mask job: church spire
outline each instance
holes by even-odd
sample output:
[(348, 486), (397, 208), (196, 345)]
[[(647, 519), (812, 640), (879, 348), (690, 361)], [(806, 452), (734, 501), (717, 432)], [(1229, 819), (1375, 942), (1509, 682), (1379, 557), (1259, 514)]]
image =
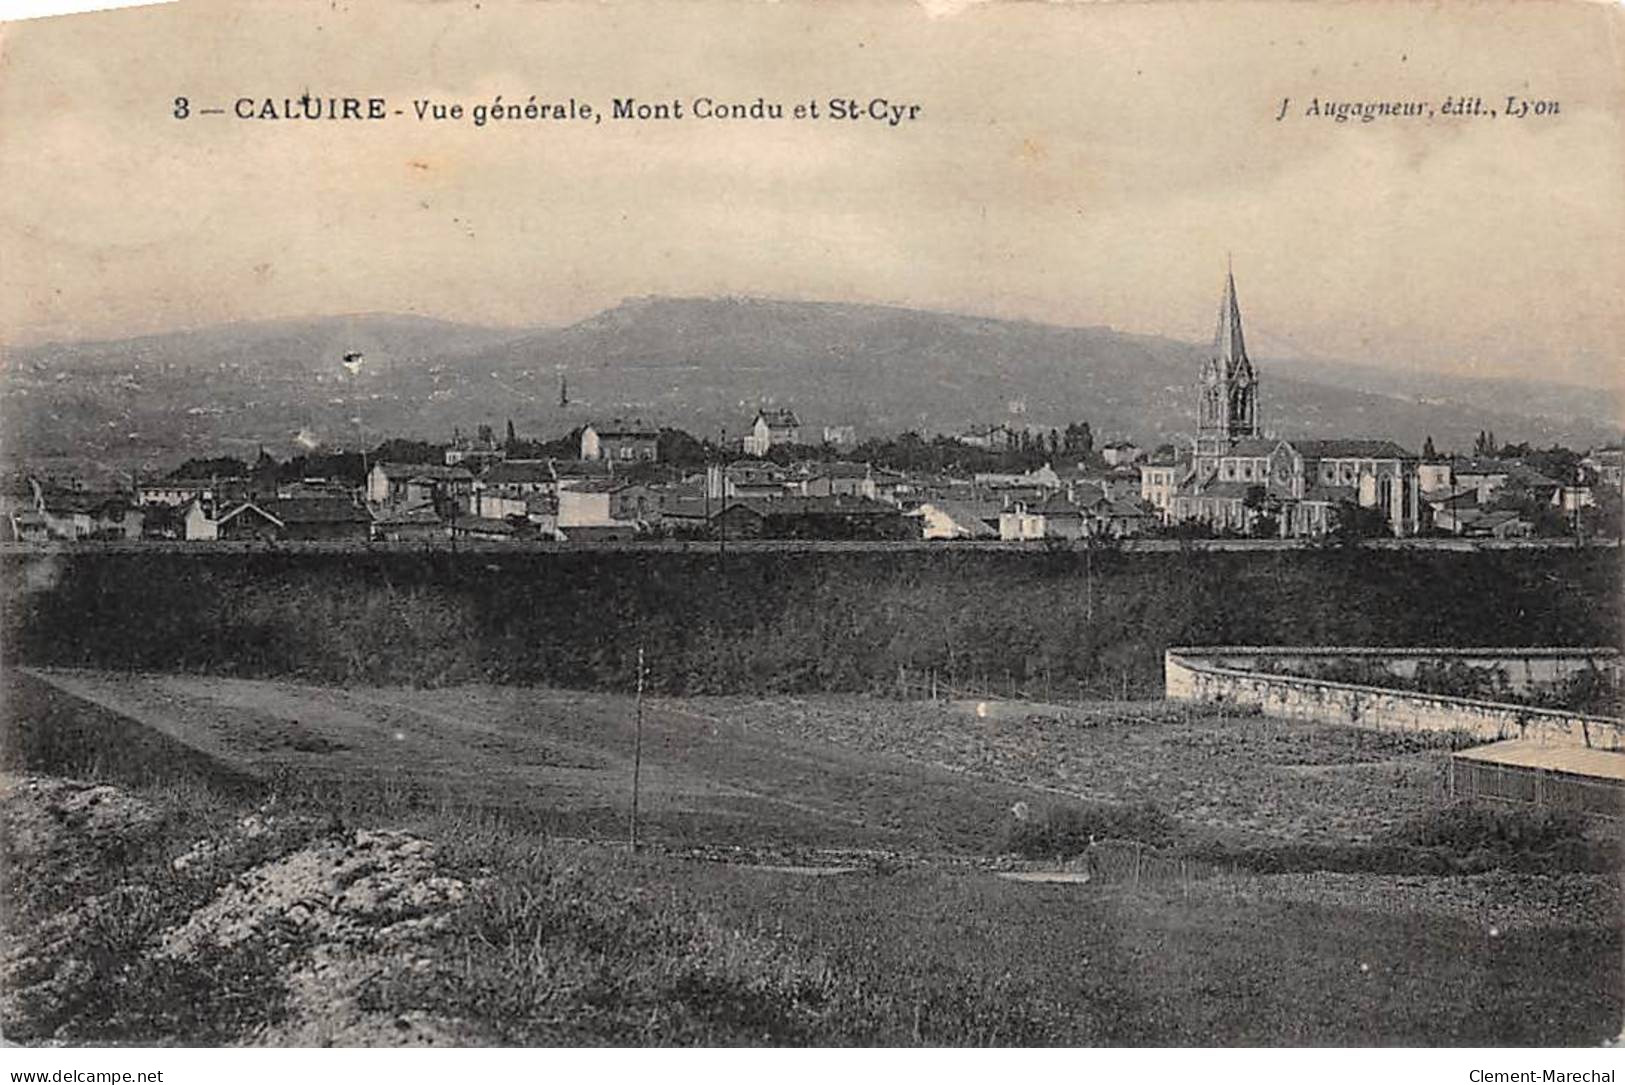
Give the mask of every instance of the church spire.
[(1204, 368), (1198, 414), (1198, 446), (1215, 453), (1232, 446), (1240, 438), (1257, 436), (1257, 381), (1246, 351), (1233, 271), (1227, 258), (1227, 271), (1212, 351)]
[(1227, 266), (1226, 284), (1221, 302), (1213, 347), (1214, 359), (1220, 363), (1225, 374), (1230, 375), (1245, 372), (1249, 377), (1251, 367), (1246, 351), (1232, 267)]

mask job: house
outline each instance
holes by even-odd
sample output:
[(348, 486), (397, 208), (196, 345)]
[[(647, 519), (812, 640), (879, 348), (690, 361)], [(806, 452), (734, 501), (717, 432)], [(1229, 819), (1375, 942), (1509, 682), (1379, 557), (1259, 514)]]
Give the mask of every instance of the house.
[(1465, 535), (1468, 525), (1483, 515), (1476, 487), (1445, 488), (1424, 494), (1426, 517), (1436, 531), (1453, 535)]
[(52, 539), (44, 514), (31, 506), (10, 511), (7, 515), (8, 537), (7, 541), (37, 543), (47, 542)]
[(800, 495), (810, 497), (823, 497), (840, 496), (876, 498), (877, 492), (873, 468), (867, 463), (832, 462), (812, 465), (799, 485)]
[(215, 496), (216, 483), (211, 480), (189, 479), (171, 479), (141, 484), (137, 488), (138, 502), (143, 505), (161, 505), (179, 508), (200, 497), (206, 501), (212, 501)]
[(1140, 488), (1139, 493), (1141, 500), (1149, 504), (1166, 518), (1171, 515), (1173, 497), (1179, 480), (1189, 467), (1177, 459), (1172, 457), (1139, 464)]
[(1457, 486), (1476, 488), (1481, 503), (1488, 503), (1502, 490), (1510, 486), (1527, 491), (1537, 502), (1550, 502), (1562, 484), (1537, 470), (1515, 460), (1481, 459), (1459, 461), (1453, 466), (1454, 476)]
[(1503, 539), (1527, 537), (1533, 533), (1535, 525), (1523, 519), (1514, 510), (1495, 510), (1482, 512), (1478, 517), (1467, 521), (1465, 534), (1472, 537), (1486, 537)]
[(469, 511), (473, 516), (494, 519), (527, 518), (530, 510), (530, 502), (539, 500), (545, 502), (547, 498), (541, 497), (512, 496), (488, 490), (475, 490)]
[(186, 506), (173, 506), (165, 504), (143, 505), (142, 538), (157, 540), (177, 540), (184, 539), (184, 513)]
[(466, 508), (473, 489), (474, 473), (464, 466), (381, 462), (373, 465), (367, 476), (366, 500), (374, 505), (419, 504), (426, 500), (446, 500)]
[(557, 527), (562, 530), (593, 525), (655, 523), (660, 519), (660, 501), (657, 493), (647, 486), (616, 479), (587, 480), (558, 493)]
[(938, 499), (932, 499), (921, 503), (909, 516), (919, 518), (921, 525), (921, 537), (927, 540), (978, 539), (995, 539), (1000, 537), (999, 524), (1001, 509), (993, 503), (975, 503)]
[(616, 419), (612, 422), (599, 424), (590, 423), (582, 430), (580, 458), (585, 461), (607, 460), (625, 463), (658, 461), (658, 429), (640, 422)]
[(50, 538), (65, 540), (121, 540), (142, 538), (144, 512), (128, 494), (74, 489), (48, 489), (38, 482), (32, 482), (34, 494), (34, 511), (39, 514)]
[(858, 442), (855, 427), (850, 425), (831, 425), (823, 427), (822, 439), (824, 444), (844, 449), (856, 446)]
[(1142, 534), (1155, 526), (1160, 519), (1154, 509), (1133, 499), (1107, 498), (1103, 503), (1089, 510), (1089, 533), (1094, 537), (1124, 538)]
[(1617, 446), (1605, 446), (1592, 450), (1580, 463), (1585, 468), (1596, 485), (1616, 491), (1625, 490), (1625, 447)]
[(729, 465), (723, 473), (724, 497), (744, 499), (773, 499), (788, 496), (794, 484), (783, 470), (775, 466), (746, 461)]
[(1418, 484), (1425, 496), (1430, 493), (1453, 490), (1455, 486), (1453, 463), (1449, 459), (1420, 460), (1417, 465)]
[(218, 537), (218, 525), (211, 514), (209, 505), (200, 498), (195, 498), (185, 506), (182, 517), (181, 538), (187, 541), (215, 541)]
[(266, 542), (275, 541), (283, 537), (284, 525), (281, 519), (253, 502), (245, 502), (235, 506), (222, 514), (215, 522), (216, 537), (223, 541), (251, 541)]
[(521, 460), (511, 459), (489, 467), (476, 481), (473, 488), (506, 497), (527, 498), (537, 495), (551, 495), (557, 492), (557, 477), (552, 460)]
[(453, 520), (450, 525), (451, 537), (456, 540), (475, 542), (513, 542), (520, 537), (520, 528), (510, 521), (477, 516), (461, 516)]
[(421, 542), (442, 541), (451, 538), (450, 526), (431, 502), (413, 506), (399, 506), (380, 513), (374, 522), (374, 534), (377, 539), (390, 542)]
[(572, 488), (586, 481), (610, 479), (614, 478), (614, 460), (595, 461), (587, 460), (550, 460), (549, 465), (555, 480), (555, 491)]
[(785, 497), (773, 500), (730, 500), (712, 519), (712, 533), (728, 538), (819, 539), (859, 539), (900, 540), (915, 537), (915, 531), (898, 508), (865, 498), (843, 497)]
[(1594, 493), (1589, 485), (1581, 483), (1569, 485), (1560, 485), (1554, 489), (1550, 503), (1566, 515), (1571, 515), (1585, 508), (1595, 505)]
[(280, 498), (266, 508), (282, 525), (281, 538), (294, 541), (367, 542), (372, 536), (373, 514), (355, 498), (341, 494)]
[(765, 456), (771, 448), (780, 445), (800, 443), (800, 423), (794, 412), (787, 408), (764, 408), (759, 410), (743, 442), (743, 450), (749, 455), (760, 457)]
[(991, 451), (1006, 451), (1017, 446), (1019, 442), (1019, 433), (1002, 423), (986, 426), (975, 426), (955, 436), (956, 440), (968, 446)]
[(1022, 541), (1046, 539), (1078, 539), (1088, 535), (1088, 513), (1062, 495), (1056, 494), (1036, 503), (1018, 502), (999, 513), (999, 538), (1008, 541)]
[(688, 495), (668, 496), (661, 501), (660, 524), (669, 533), (681, 536), (692, 536), (706, 533), (710, 527), (713, 508), (721, 508), (720, 498), (715, 501), (703, 494), (697, 496)]
[(1144, 455), (1143, 450), (1126, 439), (1104, 445), (1101, 451), (1101, 456), (1106, 465), (1110, 467), (1129, 466), (1138, 462)]
[(454, 431), (453, 441), (443, 454), (444, 465), (448, 467), (460, 466), (477, 473), (505, 460), (507, 450), (496, 441), (494, 433), (488, 425), (481, 425), (475, 438), (467, 438), (458, 431)]

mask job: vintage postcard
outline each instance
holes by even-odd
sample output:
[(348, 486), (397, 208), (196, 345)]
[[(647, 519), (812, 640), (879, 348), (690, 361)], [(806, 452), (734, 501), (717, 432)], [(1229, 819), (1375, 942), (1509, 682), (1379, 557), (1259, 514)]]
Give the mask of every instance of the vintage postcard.
[(85, 1069), (162, 1073), (112, 1057), (125, 1048), (542, 1047), (1504, 1049), (1439, 1069), (1443, 1081), (1612, 1081), (1624, 1018), (1620, 831), (1625, 802), (1620, 540), (1625, 471), (1625, 21), (1617, 4), (803, 0), (187, 0), (0, 23), (0, 626), (1, 1032), (23, 1067), (39, 1048), (106, 1048)]

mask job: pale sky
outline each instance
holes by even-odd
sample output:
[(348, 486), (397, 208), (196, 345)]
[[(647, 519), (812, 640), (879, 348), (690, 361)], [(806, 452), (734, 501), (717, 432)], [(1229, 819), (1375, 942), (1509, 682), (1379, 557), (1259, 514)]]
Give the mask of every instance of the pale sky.
[[(234, 320), (387, 310), (509, 325), (572, 321), (628, 296), (737, 294), (886, 303), (1206, 339), (1231, 251), (1253, 352), (1410, 364), (1429, 370), (1619, 385), (1625, 349), (1625, 27), (1619, 6), (1568, 2), (1513, 4), (1298, 3), (984, 4), (940, 18), (909, 2), (275, 2), (174, 5), (9, 25), (0, 46), (0, 342), (120, 336)], [(500, 92), (506, 101), (582, 99), (607, 112), (612, 97), (795, 101), (881, 97), (922, 106), (919, 120), (892, 128), (875, 122), (417, 123), (412, 99), (487, 101)], [(1499, 110), (1509, 94), (1560, 102), (1555, 118), (1334, 121), (1300, 115), (1311, 99), (1441, 101), (1466, 93)], [(229, 109), (236, 98), (294, 97), (382, 95), (408, 115), (373, 124), (171, 117), (173, 98)]]

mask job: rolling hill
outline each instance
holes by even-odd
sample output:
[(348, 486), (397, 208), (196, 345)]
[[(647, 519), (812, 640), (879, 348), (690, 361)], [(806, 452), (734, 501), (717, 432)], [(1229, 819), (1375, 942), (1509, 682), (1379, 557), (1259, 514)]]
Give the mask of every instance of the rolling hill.
[[(163, 467), (193, 454), (252, 453), (259, 444), (282, 456), (309, 442), (352, 446), (390, 435), (445, 439), (454, 428), (511, 420), (524, 436), (555, 436), (591, 418), (633, 414), (699, 434), (742, 431), (760, 403), (794, 407), (811, 436), (830, 424), (854, 425), (862, 434), (951, 431), (995, 421), (1049, 427), (1087, 419), (1097, 435), (1154, 443), (1187, 435), (1194, 422), (1194, 382), (1205, 346), (1097, 327), (1068, 327), (878, 306), (735, 298), (701, 299), (636, 298), (564, 328), (492, 328), (400, 315), (365, 315), (229, 325), (118, 341), (54, 344), (10, 350), (5, 360), (5, 451), (10, 460), (99, 464), (112, 470)], [(1467, 448), (1481, 428), (1501, 438), (1584, 447), (1620, 436), (1617, 395), (1536, 382), (1447, 378), (1363, 366), (1259, 357), (1264, 425), (1282, 435), (1388, 436), (1415, 448), (1430, 434), (1440, 448)], [(355, 350), (364, 358), (353, 374), (340, 361)], [(567, 380), (570, 404), (559, 405), (561, 380)]]

